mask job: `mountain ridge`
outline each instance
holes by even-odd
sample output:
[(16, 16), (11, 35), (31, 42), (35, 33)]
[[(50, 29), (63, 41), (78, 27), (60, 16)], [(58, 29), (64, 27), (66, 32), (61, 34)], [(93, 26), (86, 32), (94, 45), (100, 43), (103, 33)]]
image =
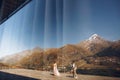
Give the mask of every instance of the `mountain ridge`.
[[(69, 66), (69, 65), (72, 61), (76, 61), (77, 64), (79, 68), (83, 67), (87, 67), (96, 68), (92, 65), (103, 66), (108, 67), (108, 66), (112, 67), (113, 64), (117, 66), (117, 67), (120, 66), (120, 64), (118, 63), (120, 60), (119, 61), (120, 51), (120, 40), (116, 41), (110, 41), (106, 40), (98, 35), (96, 34), (95, 34), (90, 37), (90, 38), (80, 42), (81, 43), (75, 44), (68, 44), (59, 48), (51, 48), (47, 50), (44, 50), (38, 47), (33, 49), (28, 52), (28, 54), (31, 53), (30, 55), (27, 55), (23, 57), (19, 61), (15, 60), (13, 60), (17, 62), (14, 62), (26, 68), (38, 69), (41, 65), (41, 69), (43, 65), (44, 66), (52, 65), (54, 61), (58, 61), (56, 62), (60, 65), (58, 66), (63, 66), (64, 63), (64, 66)], [(11, 59), (6, 60), (9, 62)], [(113, 60), (114, 60), (114, 62), (110, 61)]]

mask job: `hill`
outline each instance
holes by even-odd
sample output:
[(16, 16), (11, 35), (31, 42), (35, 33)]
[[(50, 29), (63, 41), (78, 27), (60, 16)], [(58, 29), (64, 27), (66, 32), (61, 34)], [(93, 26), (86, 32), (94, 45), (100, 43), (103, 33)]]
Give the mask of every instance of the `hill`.
[(6, 64), (0, 63), (0, 70), (3, 69), (8, 69), (10, 66)]
[[(54, 61), (57, 61), (60, 71), (66, 71), (66, 72), (70, 70), (71, 62), (74, 61), (75, 61), (78, 67), (78, 69), (85, 69), (83, 70), (93, 69), (97, 70), (98, 69), (108, 69), (120, 71), (120, 58), (119, 60), (120, 54), (120, 41), (110, 41), (103, 38), (96, 34), (94, 34), (88, 39), (81, 42), (77, 44), (68, 44), (59, 48), (51, 48), (46, 50), (40, 49), (42, 48), (37, 48), (30, 50), (25, 51), (21, 53), (10, 56), (13, 58), (5, 57), (2, 62), (5, 63), (5, 62), (14, 64), (13, 63), (18, 66), (20, 66), (27, 69), (47, 70), (52, 70), (52, 65)], [(16, 56), (14, 55), (19, 55), (20, 59), (16, 59)], [(20, 56), (23, 54), (24, 54), (24, 56)], [(6, 59), (8, 60), (5, 60)], [(16, 62), (13, 62), (14, 61)]]
[(24, 58), (26, 58), (26, 57), (31, 55), (35, 52), (38, 51), (39, 52), (43, 51), (41, 48), (37, 47), (32, 50), (27, 50), (17, 53), (10, 55), (4, 57), (0, 59), (0, 62), (10, 65), (12, 65), (16, 64), (21, 60)]

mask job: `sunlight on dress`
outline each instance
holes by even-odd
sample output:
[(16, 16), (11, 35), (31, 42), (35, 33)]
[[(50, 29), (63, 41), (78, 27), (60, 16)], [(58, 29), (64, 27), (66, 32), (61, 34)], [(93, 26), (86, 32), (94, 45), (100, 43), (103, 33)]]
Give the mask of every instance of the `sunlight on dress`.
[(53, 74), (56, 76), (60, 76), (60, 74), (57, 68), (57, 63), (54, 63), (53, 66)]

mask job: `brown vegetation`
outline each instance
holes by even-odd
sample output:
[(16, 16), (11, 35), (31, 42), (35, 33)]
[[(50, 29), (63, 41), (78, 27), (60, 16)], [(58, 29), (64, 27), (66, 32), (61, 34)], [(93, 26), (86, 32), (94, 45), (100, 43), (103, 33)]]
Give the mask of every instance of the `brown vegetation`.
[(1, 63), (0, 64), (0, 69), (7, 69), (11, 67), (5, 64)]
[(91, 69), (96, 68), (94, 69), (105, 68), (113, 68), (118, 69), (120, 66), (120, 58), (119, 60), (120, 52), (120, 41), (111, 42), (103, 39), (99, 37), (94, 38), (96, 39), (89, 41), (91, 40), (86, 40), (81, 42), (81, 43), (73, 45), (74, 44), (69, 44), (59, 48), (53, 48), (45, 50), (43, 50), (40, 48), (38, 48), (38, 47), (32, 50), (27, 51), (27, 53), (30, 55), (26, 55), (18, 60), (18, 62), (16, 59), (16, 62), (14, 66), (17, 67), (17, 66), (22, 68), (33, 69), (46, 70), (50, 70), (52, 69), (52, 65), (54, 61), (57, 61), (58, 65), (58, 67), (62, 67), (69, 68), (72, 61), (76, 61), (77, 66), (82, 69), (84, 68)]

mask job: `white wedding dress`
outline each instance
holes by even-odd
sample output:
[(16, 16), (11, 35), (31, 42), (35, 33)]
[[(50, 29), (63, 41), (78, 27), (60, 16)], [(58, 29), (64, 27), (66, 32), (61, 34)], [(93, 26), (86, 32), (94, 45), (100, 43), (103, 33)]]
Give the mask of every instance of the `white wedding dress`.
[(60, 74), (57, 68), (57, 64), (55, 63), (54, 62), (53, 69), (53, 74), (56, 76), (60, 76)]

